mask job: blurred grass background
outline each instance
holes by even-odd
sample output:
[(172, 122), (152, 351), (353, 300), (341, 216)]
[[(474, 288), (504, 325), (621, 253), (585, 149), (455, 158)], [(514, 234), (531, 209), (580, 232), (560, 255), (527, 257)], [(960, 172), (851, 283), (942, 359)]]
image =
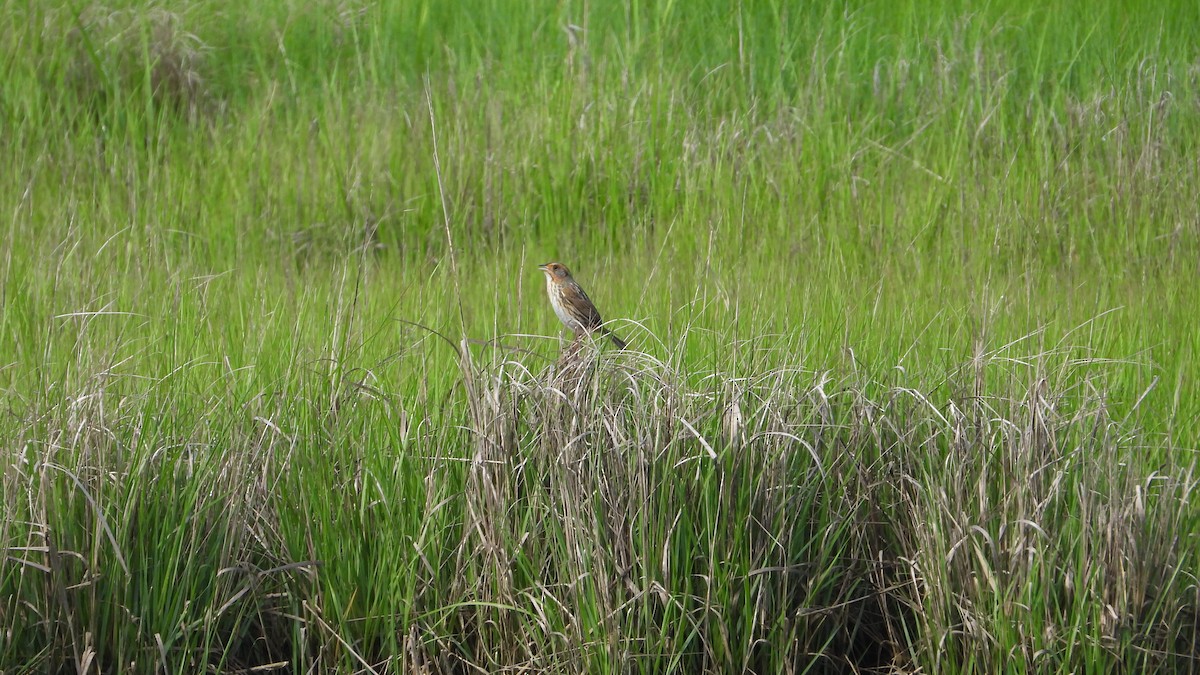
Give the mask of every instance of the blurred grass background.
[[(968, 401), (1024, 400), (1051, 382), (1065, 411), (1094, 411), (1117, 426), (1112, 446), (1131, 453), (1128, 486), (1180, 474), (1185, 498), (1197, 447), (1200, 241), (1197, 164), (1200, 6), (1186, 2), (847, 3), (593, 2), (6, 2), (0, 14), (0, 237), (0, 383), (6, 402), (5, 544), (11, 549), (0, 582), (10, 598), (0, 619), (14, 637), (0, 652), (0, 665), (87, 662), (102, 670), (218, 668), (288, 661), (334, 668), (417, 668), (420, 649), (480, 658), (490, 629), (514, 643), (504, 624), (464, 638), (463, 579), (473, 505), (460, 496), (479, 470), (447, 460), (471, 458), (480, 429), (481, 372), (503, 384), (507, 358), (538, 374), (558, 356), (557, 327), (535, 265), (554, 259), (569, 265), (617, 332), (670, 373), (669, 386), (738, 399), (717, 386), (794, 370), (812, 375), (787, 384), (798, 397), (828, 376), (876, 404), (917, 389), (939, 410)], [(753, 668), (838, 670), (866, 653), (853, 639), (816, 644), (804, 659), (749, 654), (739, 663), (704, 637), (705, 649), (663, 639), (645, 671)], [(1004, 665), (978, 644), (947, 657), (938, 638), (880, 638), (908, 668), (969, 671)], [(546, 646), (510, 661), (537, 668), (623, 669), (622, 650), (581, 634), (576, 652)], [(1181, 573), (1197, 546), (1195, 508), (1166, 500), (1181, 528), (1166, 564)], [(1066, 549), (1088, 558), (1083, 502), (1058, 512)], [(1107, 663), (1112, 644), (1088, 652), (1066, 637), (1062, 669)], [(253, 623), (265, 641), (277, 630), (286, 653), (264, 656), (236, 640)], [(814, 515), (804, 527), (858, 521), (807, 492)], [(552, 423), (536, 434), (516, 402), (503, 409), (536, 447), (550, 448)], [(695, 421), (715, 446), (728, 417), (717, 405)], [(546, 534), (547, 567), (575, 564), (569, 544)], [(434, 538), (451, 563), (411, 556), (412, 542)], [(427, 329), (471, 342), (471, 368)], [(554, 491), (511, 507), (533, 523)], [(542, 624), (610, 627), (604, 618), (541, 618)], [(164, 560), (136, 589), (138, 555)], [(247, 561), (274, 572), (240, 590)], [(366, 522), (390, 547), (364, 540), (342, 551)], [(263, 614), (307, 617), (302, 625), (249, 620)], [(847, 426), (870, 425), (870, 407), (854, 406)], [(1035, 397), (999, 417), (1016, 421), (1039, 405)], [(1196, 588), (1173, 576), (1162, 598)], [(992, 637), (995, 654), (1029, 636)], [(646, 610), (646, 625), (671, 625), (671, 617)], [(662, 514), (693, 512), (677, 503), (663, 496)], [(714, 505), (697, 523), (730, 518)], [(865, 481), (880, 468), (865, 461), (855, 467)], [(785, 632), (765, 638), (773, 645), (796, 644)], [(163, 581), (189, 579), (167, 595)]]

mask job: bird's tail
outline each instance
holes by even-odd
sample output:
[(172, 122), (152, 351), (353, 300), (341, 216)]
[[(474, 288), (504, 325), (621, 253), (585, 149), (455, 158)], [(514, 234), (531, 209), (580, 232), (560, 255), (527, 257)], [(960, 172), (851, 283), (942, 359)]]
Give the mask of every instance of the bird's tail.
[(619, 349), (626, 349), (627, 343), (623, 340), (618, 337), (612, 332), (605, 328), (601, 327), (602, 332), (611, 339), (615, 346)]

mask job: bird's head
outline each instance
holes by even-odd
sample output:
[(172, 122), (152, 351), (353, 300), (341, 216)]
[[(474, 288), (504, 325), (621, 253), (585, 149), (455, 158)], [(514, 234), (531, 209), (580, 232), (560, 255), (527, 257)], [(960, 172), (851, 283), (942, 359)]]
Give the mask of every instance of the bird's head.
[(551, 279), (557, 281), (570, 279), (570, 272), (566, 266), (556, 262), (539, 265), (538, 269), (542, 271)]

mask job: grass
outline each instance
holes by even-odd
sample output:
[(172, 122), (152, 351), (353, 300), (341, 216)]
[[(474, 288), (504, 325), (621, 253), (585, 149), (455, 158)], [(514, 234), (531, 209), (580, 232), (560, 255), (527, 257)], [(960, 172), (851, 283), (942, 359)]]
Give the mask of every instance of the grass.
[[(1191, 3), (852, 3), (369, 3), (8, 3), (0, 14), (0, 238), (0, 438), (5, 438), (0, 527), (0, 670), (7, 672), (496, 672), (1194, 672), (1200, 669), (1200, 515), (1193, 504), (1200, 422), (1198, 142), (1198, 9)], [(632, 351), (591, 350), (567, 364), (536, 265), (553, 258), (568, 264)]]

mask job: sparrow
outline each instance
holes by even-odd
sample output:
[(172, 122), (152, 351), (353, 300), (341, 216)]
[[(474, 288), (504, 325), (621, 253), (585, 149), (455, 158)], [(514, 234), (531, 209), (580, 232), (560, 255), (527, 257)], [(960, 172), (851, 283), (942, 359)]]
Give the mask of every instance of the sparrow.
[(619, 349), (625, 349), (627, 344), (602, 325), (603, 321), (598, 310), (579, 284), (573, 279), (570, 272), (566, 266), (556, 262), (550, 262), (537, 267), (546, 274), (548, 296), (555, 313), (562, 323), (574, 332), (577, 338), (585, 333), (598, 332), (610, 338)]

